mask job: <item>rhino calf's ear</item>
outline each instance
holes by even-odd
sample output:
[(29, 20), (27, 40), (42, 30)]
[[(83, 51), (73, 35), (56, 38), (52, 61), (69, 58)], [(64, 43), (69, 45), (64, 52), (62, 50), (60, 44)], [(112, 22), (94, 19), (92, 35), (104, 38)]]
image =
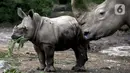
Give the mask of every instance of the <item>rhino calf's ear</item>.
[(22, 18), (26, 17), (27, 15), (23, 12), (21, 8), (18, 8), (17, 11), (18, 16)]
[(34, 20), (36, 24), (40, 24), (41, 22), (41, 17), (38, 13), (34, 13), (33, 17), (33, 21)]
[(28, 13), (31, 18), (33, 18), (34, 11), (32, 10), (34, 9), (30, 9)]

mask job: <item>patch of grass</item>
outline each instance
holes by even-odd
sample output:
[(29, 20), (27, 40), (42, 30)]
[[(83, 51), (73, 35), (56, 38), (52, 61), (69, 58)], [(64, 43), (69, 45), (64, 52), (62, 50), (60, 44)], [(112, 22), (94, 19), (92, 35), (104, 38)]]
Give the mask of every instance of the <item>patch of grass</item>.
[(8, 62), (11, 66), (19, 66), (21, 64), (18, 59), (17, 57), (7, 57), (8, 53), (6, 52), (0, 52), (0, 60), (4, 60)]
[(7, 54), (9, 53), (5, 52), (0, 52), (0, 60), (3, 60), (8, 62), (8, 63), (11, 67), (11, 69), (5, 71), (4, 73), (22, 73), (17, 69), (16, 68), (21, 64), (16, 56), (15, 58), (13, 57), (7, 57)]
[(21, 72), (20, 71), (20, 70), (13, 68), (10, 69), (5, 71), (4, 73), (23, 73)]
[(0, 52), (0, 58), (6, 58), (4, 57), (8, 54), (5, 52)]
[(44, 72), (39, 72), (42, 73), (46, 73)]
[(11, 69), (5, 71), (4, 73), (21, 73), (19, 69), (16, 68), (21, 64), (17, 56), (12, 54), (14, 53), (13, 52), (15, 48), (15, 43), (16, 45), (18, 41), (19, 42), (19, 46), (17, 48), (18, 50), (23, 47), (26, 40), (24, 37), (21, 37), (15, 40), (10, 40), (8, 47), (8, 52), (0, 52), (0, 60), (4, 60), (8, 62), (10, 64), (11, 68)]
[[(11, 66), (19, 66), (20, 64), (20, 63), (17, 56), (13, 55), (13, 53), (14, 49), (17, 49), (18, 50), (23, 47), (25, 42), (26, 42), (26, 39), (23, 37), (21, 37), (15, 40), (10, 40), (9, 43), (8, 48), (8, 52), (2, 55), (2, 58), (10, 63)], [(16, 48), (15, 47), (17, 43), (18, 42), (19, 42), (18, 45), (18, 47)]]

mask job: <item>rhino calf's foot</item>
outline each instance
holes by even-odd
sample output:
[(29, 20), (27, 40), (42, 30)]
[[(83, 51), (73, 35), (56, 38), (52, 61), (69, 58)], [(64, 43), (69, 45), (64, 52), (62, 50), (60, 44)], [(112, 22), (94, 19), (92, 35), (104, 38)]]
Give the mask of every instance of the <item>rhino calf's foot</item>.
[(86, 70), (84, 66), (81, 67), (75, 66), (71, 68), (73, 69), (72, 70), (76, 71), (77, 72), (85, 72)]
[(45, 68), (45, 66), (41, 66), (36, 69), (38, 70), (44, 70)]
[(43, 70), (46, 72), (56, 72), (56, 68), (55, 70), (54, 66), (51, 66), (47, 67)]

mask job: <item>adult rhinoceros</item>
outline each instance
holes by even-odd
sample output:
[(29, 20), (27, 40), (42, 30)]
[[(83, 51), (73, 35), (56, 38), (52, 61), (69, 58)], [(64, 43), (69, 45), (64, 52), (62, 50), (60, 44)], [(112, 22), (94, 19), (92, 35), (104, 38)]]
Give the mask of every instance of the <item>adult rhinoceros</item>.
[(105, 0), (102, 4), (98, 5), (96, 9), (91, 12), (90, 18), (88, 22), (88, 24), (84, 24), (85, 31), (85, 35), (87, 39), (92, 40), (96, 40), (101, 38), (104, 37), (108, 36), (114, 33), (122, 26), (126, 24), (129, 26), (130, 26), (130, 0)]
[(39, 69), (50, 72), (55, 71), (55, 69), (53, 65), (54, 61), (53, 62), (54, 56), (54, 51), (59, 51), (66, 50), (70, 48), (72, 48), (74, 50), (76, 58), (76, 64), (72, 69), (72, 70), (79, 71), (83, 71), (85, 70), (84, 65), (87, 60), (88, 60), (87, 55), (87, 42), (84, 37), (83, 34), (83, 33), (75, 18), (74, 18), (70, 16), (63, 16), (55, 18), (41, 17), (38, 13), (34, 13), (31, 9), (29, 12), (29, 15), (26, 15), (19, 7), (18, 11), (18, 15), (22, 18), (23, 18), (22, 23), (17, 26), (13, 29), (13, 32), (12, 39), (17, 39), (23, 36), (25, 38), (30, 41), (34, 44), (35, 51), (37, 52), (41, 66)]

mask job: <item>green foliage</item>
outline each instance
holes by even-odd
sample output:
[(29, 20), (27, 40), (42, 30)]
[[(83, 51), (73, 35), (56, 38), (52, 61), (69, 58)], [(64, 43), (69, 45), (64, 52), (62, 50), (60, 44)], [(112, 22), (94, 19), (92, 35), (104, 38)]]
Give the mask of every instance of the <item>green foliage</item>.
[(5, 71), (4, 73), (21, 73), (18, 69), (12, 68), (10, 69)]
[(78, 8), (82, 10), (86, 10), (89, 4), (92, 3), (100, 4), (101, 3), (106, 0), (75, 0), (75, 4), (76, 8)]
[(0, 3), (0, 23), (6, 22), (15, 23), (13, 22), (18, 22), (19, 18), (17, 14), (17, 8), (20, 7), (21, 8), (27, 13), (29, 9), (35, 9), (33, 10), (41, 15), (48, 16), (49, 16), (51, 12), (51, 8), (52, 8), (54, 2), (52, 1), (54, 0), (1, 0)]
[(15, 13), (14, 9), (16, 4), (15, 4), (13, 0), (5, 0), (3, 1), (4, 0), (0, 1), (0, 22), (5, 22), (3, 21), (12, 22), (16, 20), (14, 19), (12, 18), (16, 16), (14, 13)]
[(87, 3), (86, 0), (75, 0), (75, 4), (76, 8), (84, 10), (85, 9), (86, 10), (87, 9), (86, 4)]
[(6, 52), (0, 52), (0, 59), (4, 58), (7, 54)]
[[(17, 14), (17, 8), (19, 7), (23, 9), (23, 12), (24, 10), (27, 14), (29, 9), (35, 9), (33, 10), (43, 16), (49, 16), (51, 12), (53, 4), (56, 3), (58, 3), (58, 0), (0, 0), (0, 23), (6, 22), (15, 23), (13, 22), (18, 22), (19, 20), (19, 18)], [(76, 1), (76, 5), (74, 5), (78, 8), (84, 10), (82, 9), (87, 9), (86, 5), (87, 5), (91, 2), (98, 3), (98, 4), (104, 1), (105, 0), (74, 0)], [(69, 5), (71, 1), (71, 0), (67, 0), (68, 2)], [(63, 1), (65, 0), (60, 0)]]
[(25, 42), (26, 42), (27, 39), (23, 38), (25, 37), (21, 37), (15, 40), (10, 40), (8, 47), (8, 57), (11, 57), (13, 53), (14, 48), (16, 43), (19, 42), (19, 45), (17, 49), (19, 50), (19, 49), (23, 47)]
[(88, 0), (89, 2), (93, 2), (99, 4), (103, 2), (104, 1), (106, 0)]

